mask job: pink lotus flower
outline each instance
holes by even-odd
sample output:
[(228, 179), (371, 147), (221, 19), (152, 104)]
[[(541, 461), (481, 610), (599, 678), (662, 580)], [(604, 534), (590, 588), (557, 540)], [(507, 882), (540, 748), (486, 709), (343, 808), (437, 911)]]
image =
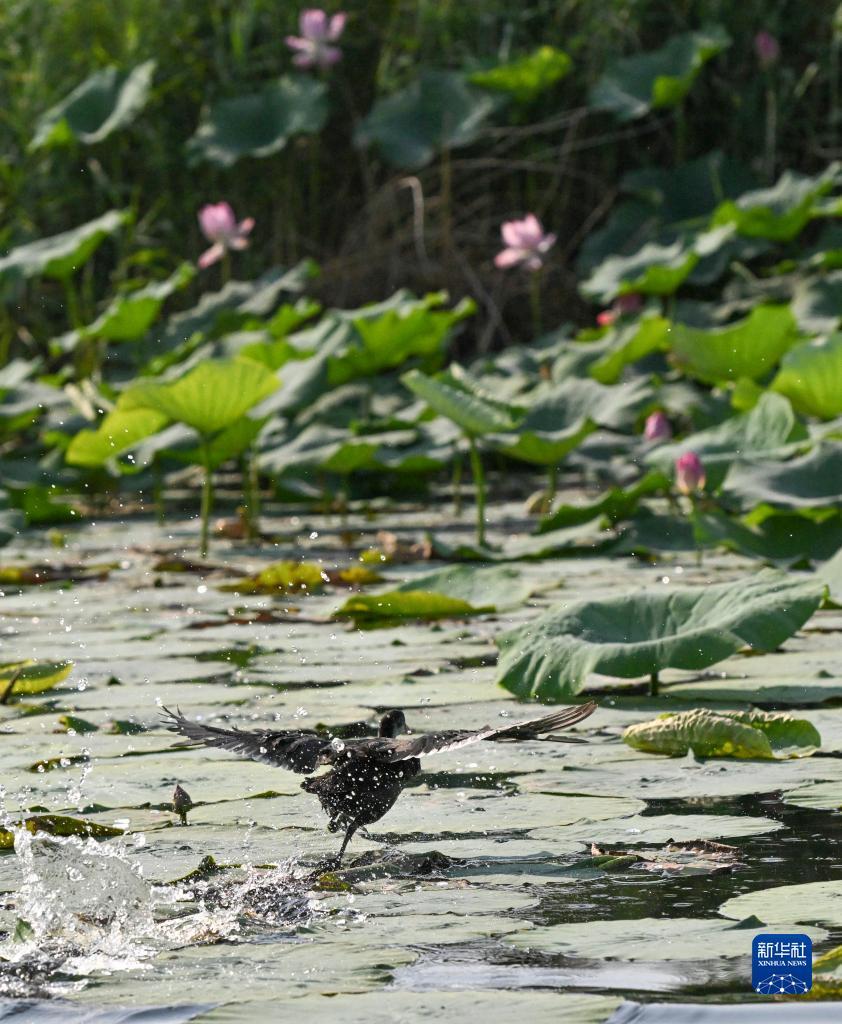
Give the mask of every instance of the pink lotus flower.
[(697, 453), (690, 451), (675, 460), (676, 486), (681, 493), (688, 495), (703, 491), (706, 481), (705, 469)]
[(638, 312), (642, 308), (643, 300), (641, 294), (632, 292), (618, 296), (610, 308), (599, 313), (596, 319), (597, 324), (602, 327), (612, 326), (621, 316)]
[(755, 35), (754, 42), (755, 52), (759, 63), (762, 69), (767, 70), (773, 66), (778, 60), (780, 56), (780, 45), (775, 36), (765, 30), (761, 30)]
[(669, 421), (665, 414), (661, 411), (656, 411), (648, 416), (645, 423), (644, 434), (646, 440), (654, 442), (669, 440), (672, 436), (672, 429)]
[(343, 11), (329, 17), (325, 11), (320, 9), (306, 9), (300, 13), (299, 24), (300, 36), (287, 36), (285, 42), (292, 50), (297, 51), (292, 61), (297, 67), (326, 69), (339, 61), (342, 55), (340, 48), (329, 44), (337, 42), (344, 30), (347, 16)]
[(499, 268), (507, 268), (523, 266), (534, 272), (542, 268), (544, 255), (556, 242), (557, 235), (545, 232), (540, 222), (534, 214), (528, 214), (523, 219), (502, 223), (501, 234), (506, 247), (495, 256), (495, 265)]
[(243, 250), (249, 246), (248, 236), (255, 224), (254, 218), (247, 218), (238, 223), (232, 207), (225, 201), (214, 204), (209, 204), (202, 207), (198, 215), (200, 227), (206, 238), (213, 243), (199, 258), (198, 265), (203, 269), (222, 259), (226, 252), (232, 250)]

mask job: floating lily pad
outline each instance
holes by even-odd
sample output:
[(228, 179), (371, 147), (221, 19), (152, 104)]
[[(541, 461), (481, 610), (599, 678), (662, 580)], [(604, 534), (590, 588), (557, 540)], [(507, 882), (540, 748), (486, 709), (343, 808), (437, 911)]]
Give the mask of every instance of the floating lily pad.
[(147, 104), (156, 63), (150, 59), (125, 73), (112, 66), (96, 72), (90, 76), (62, 100), (39, 118), (30, 148), (35, 149), (47, 146), (66, 145), (75, 141), (90, 145), (103, 141), (115, 131), (130, 124)]
[(690, 751), (698, 757), (730, 757), (767, 759), (809, 756), (821, 747), (821, 737), (812, 723), (783, 712), (716, 712), (698, 709), (675, 714), (667, 713), (652, 721), (630, 726), (624, 733), (623, 740), (636, 750), (682, 757)]
[(36, 694), (53, 688), (66, 679), (74, 667), (73, 662), (42, 662), (30, 660), (0, 666), (0, 703), (6, 703), (14, 696), (22, 694)]
[(244, 594), (268, 594), (313, 593), (320, 591), (329, 580), (327, 572), (320, 566), (314, 563), (282, 561), (267, 566), (254, 575), (226, 584), (219, 585), (219, 590)]
[[(45, 833), (61, 837), (74, 836), (97, 839), (112, 838), (123, 834), (123, 830), (94, 822), (60, 815), (44, 814), (30, 817), (21, 822), (16, 823), (18, 827), (24, 827), (30, 834)], [(0, 827), (0, 849), (11, 849), (14, 845), (14, 834), (8, 829)]]
[(227, 168), (246, 156), (258, 158), (269, 156), (283, 149), (295, 135), (318, 133), (324, 125), (328, 112), (326, 84), (318, 79), (302, 75), (286, 75), (268, 84), (258, 92), (219, 100), (204, 112), (198, 128), (187, 144), (188, 158), (193, 162), (205, 161)]
[(493, 605), (475, 606), (462, 598), (452, 597), (440, 593), (413, 590), (405, 592), (394, 591), (373, 595), (354, 595), (332, 614), (334, 618), (352, 620), (356, 628), (367, 628), (392, 624), (409, 620), (433, 621), (449, 618), (461, 618), (494, 611)]
[[(762, 932), (787, 932), (781, 923), (770, 927), (758, 921), (736, 924), (714, 920), (682, 918), (644, 918), (629, 920), (608, 920), (534, 928), (520, 934), (507, 936), (505, 942), (522, 949), (578, 957), (603, 959), (607, 957), (635, 961), (681, 960), (686, 961), (733, 957), (746, 958), (754, 934)], [(817, 942), (826, 935), (820, 928), (808, 932)]]
[(518, 571), (509, 567), (479, 568), (459, 566), (441, 569), (408, 579), (396, 588), (396, 592), (432, 592), (464, 600), (475, 606), (492, 606), (498, 611), (515, 607), (525, 602), (536, 589), (535, 584)]
[(739, 919), (754, 916), (768, 924), (779, 926), (783, 920), (809, 924), (820, 923), (837, 928), (842, 926), (842, 888), (837, 880), (831, 880), (768, 888), (743, 894), (728, 900), (720, 906), (719, 913), (728, 918)]

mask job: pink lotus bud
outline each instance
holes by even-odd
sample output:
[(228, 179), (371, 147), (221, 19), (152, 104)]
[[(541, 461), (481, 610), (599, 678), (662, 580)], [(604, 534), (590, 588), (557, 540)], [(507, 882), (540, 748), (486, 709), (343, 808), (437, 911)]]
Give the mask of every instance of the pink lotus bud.
[(681, 493), (688, 495), (703, 491), (706, 481), (706, 474), (701, 460), (697, 454), (691, 450), (675, 460), (676, 486)]
[(618, 317), (612, 309), (607, 310), (604, 310), (597, 315), (596, 320), (597, 324), (601, 327), (608, 327), (612, 325)]
[(497, 268), (506, 268), (522, 266), (533, 271), (539, 270), (543, 264), (543, 258), (546, 253), (556, 242), (556, 235), (545, 232), (540, 222), (534, 214), (528, 214), (523, 219), (506, 222), (501, 226), (501, 234), (506, 247), (497, 254), (494, 261)]
[(656, 411), (648, 416), (645, 424), (644, 435), (647, 441), (662, 441), (669, 440), (672, 436), (672, 429), (669, 421), (665, 414), (661, 411)]
[(761, 30), (755, 35), (754, 42), (755, 54), (762, 69), (767, 70), (773, 66), (779, 60), (780, 54), (780, 45), (775, 36), (765, 30)]

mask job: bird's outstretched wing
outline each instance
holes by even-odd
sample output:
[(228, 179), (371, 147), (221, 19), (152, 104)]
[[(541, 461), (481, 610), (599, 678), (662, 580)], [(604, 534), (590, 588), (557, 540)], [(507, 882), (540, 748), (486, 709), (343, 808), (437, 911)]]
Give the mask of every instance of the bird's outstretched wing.
[(378, 758), (391, 762), (455, 750), (483, 740), (511, 740), (532, 739), (544, 734), (568, 728), (590, 716), (598, 708), (596, 703), (590, 702), (585, 704), (566, 708), (541, 718), (520, 722), (504, 727), (487, 727), (477, 730), (449, 730), (385, 740), (381, 739), (357, 741), (377, 748), (371, 751)]
[(203, 725), (189, 720), (177, 712), (162, 707), (162, 718), (167, 728), (192, 740), (227, 750), (242, 757), (288, 769), (301, 774), (310, 774), (322, 764), (327, 763), (326, 757), (331, 751), (331, 739), (310, 731), (298, 730), (254, 732)]

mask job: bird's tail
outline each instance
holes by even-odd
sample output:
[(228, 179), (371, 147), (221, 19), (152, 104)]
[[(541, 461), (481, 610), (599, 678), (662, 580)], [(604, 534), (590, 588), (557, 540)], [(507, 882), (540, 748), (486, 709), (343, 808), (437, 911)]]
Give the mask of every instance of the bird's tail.
[(534, 738), (542, 734), (554, 732), (572, 727), (587, 718), (597, 709), (598, 705), (591, 701), (584, 704), (565, 708), (543, 717), (529, 722), (521, 723), (496, 731), (493, 736), (488, 738), (509, 740)]

